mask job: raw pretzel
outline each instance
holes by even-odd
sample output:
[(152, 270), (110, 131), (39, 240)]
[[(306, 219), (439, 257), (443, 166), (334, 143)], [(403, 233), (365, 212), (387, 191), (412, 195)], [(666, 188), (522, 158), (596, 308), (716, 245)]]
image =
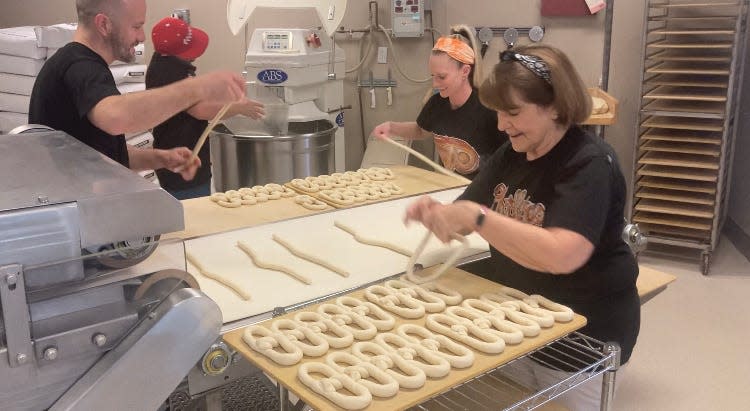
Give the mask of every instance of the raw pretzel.
[(334, 225), (339, 228), (347, 232), (353, 236), (357, 241), (364, 244), (386, 248), (390, 250), (406, 256), (411, 256), (412, 252), (395, 244), (390, 243), (372, 238), (363, 236), (359, 234), (351, 227), (339, 221), (334, 221)]
[(351, 205), (356, 202), (354, 194), (346, 195), (342, 192), (337, 190), (331, 189), (320, 190), (319, 194), (322, 199), (327, 200), (336, 204), (341, 205)]
[[(298, 376), (299, 380), (314, 392), (324, 397), (338, 406), (348, 410), (358, 410), (367, 407), (372, 401), (372, 395), (368, 389), (363, 385), (356, 382), (346, 375), (335, 370), (325, 363), (315, 362), (308, 362), (300, 365), (298, 369)], [(322, 374), (326, 378), (318, 379), (314, 378), (311, 374)], [(351, 395), (339, 392), (342, 389), (346, 389)]]
[(393, 377), (373, 364), (353, 355), (349, 353), (340, 351), (331, 353), (326, 356), (326, 364), (338, 372), (345, 374), (357, 382), (365, 386), (370, 391), (372, 395), (385, 398), (394, 396), (399, 391), (399, 384)]
[(309, 176), (304, 179), (312, 186), (317, 186), (321, 190), (325, 190), (333, 188), (334, 181), (331, 180), (328, 175), (323, 175), (319, 176)]
[(387, 310), (406, 318), (414, 319), (423, 317), (425, 313), (425, 307), (413, 298), (405, 294), (396, 292), (383, 286), (375, 285), (365, 289), (365, 296), (367, 300)]
[(236, 293), (244, 300), (249, 301), (251, 298), (250, 294), (246, 292), (240, 283), (234, 281), (231, 277), (222, 275), (206, 270), (204, 266), (200, 263), (194, 255), (186, 251), (185, 254), (186, 260), (192, 264), (202, 275), (220, 283)]
[(455, 234), (451, 237), (460, 242), (460, 246), (456, 249), (436, 271), (427, 276), (423, 277), (415, 275), (414, 270), (417, 260), (424, 250), (432, 235), (432, 233), (428, 231), (412, 255), (407, 263), (405, 278), (410, 281), (416, 284), (426, 283), (424, 282), (434, 281), (450, 269), (454, 267), (456, 262), (464, 251), (468, 248), (469, 244), (467, 239), (463, 236)]
[(414, 284), (403, 282), (399, 280), (389, 280), (384, 283), (384, 287), (392, 289), (397, 292), (406, 294), (415, 299), (425, 306), (425, 311), (431, 313), (443, 311), (446, 307), (445, 301), (441, 299), (426, 289)]
[(323, 210), (329, 207), (327, 204), (308, 195), (298, 195), (294, 197), (294, 202), (306, 208), (312, 210)]
[(533, 307), (524, 301), (511, 298), (505, 294), (489, 293), (485, 293), (480, 296), (480, 299), (495, 304), (499, 307), (505, 307), (518, 312), (519, 314), (532, 320), (539, 324), (541, 327), (548, 328), (554, 325), (555, 319), (548, 311)]
[(454, 317), (449, 316), (445, 314), (431, 314), (426, 317), (426, 328), (434, 332), (442, 334), (482, 352), (489, 354), (497, 354), (503, 352), (505, 345), (505, 341), (498, 335), (484, 330), (473, 324), (467, 324)]
[(328, 343), (330, 347), (337, 348), (344, 348), (349, 346), (354, 342), (354, 337), (352, 333), (332, 320), (323, 316), (317, 312), (307, 311), (303, 311), (295, 314), (294, 319), (314, 331), (320, 334)]
[(572, 321), (574, 317), (574, 313), (572, 309), (568, 307), (550, 300), (540, 295), (530, 295), (526, 301), (530, 306), (547, 311), (559, 322), (567, 322)]
[(297, 280), (306, 284), (311, 284), (311, 280), (304, 276), (295, 272), (287, 267), (275, 264), (269, 263), (259, 259), (252, 249), (246, 243), (239, 241), (236, 245), (250, 257), (255, 265), (259, 267), (264, 269), (277, 271), (282, 272), (292, 277)]
[(347, 296), (343, 296), (336, 299), (336, 304), (340, 305), (368, 319), (368, 321), (372, 322), (379, 331), (387, 331), (392, 329), (395, 325), (395, 318), (376, 305), (370, 302), (360, 300), (356, 298)]
[(287, 338), (300, 348), (304, 355), (312, 357), (318, 357), (326, 354), (329, 349), (329, 343), (320, 334), (307, 327), (302, 323), (289, 319), (277, 319), (271, 323), (271, 331), (283, 333)]
[(314, 193), (320, 191), (320, 186), (305, 179), (296, 178), (296, 179), (291, 180), (290, 184), (295, 188), (307, 193)]
[(375, 338), (375, 342), (393, 353), (398, 355), (424, 371), (425, 375), (432, 378), (442, 378), (450, 372), (451, 366), (447, 360), (433, 351), (421, 345), (413, 343), (406, 339), (394, 333), (387, 332), (378, 334)]
[(524, 336), (523, 332), (513, 323), (504, 319), (496, 315), (484, 315), (475, 310), (459, 306), (454, 306), (446, 308), (446, 314), (456, 318), (464, 322), (473, 324), (483, 329), (496, 333), (508, 344), (518, 344), (523, 340)]
[(388, 168), (374, 167), (367, 168), (356, 170), (363, 173), (371, 180), (379, 181), (395, 179), (395, 175), (392, 170)]
[(507, 320), (512, 323), (511, 325), (521, 331), (525, 337), (533, 337), (539, 335), (541, 328), (539, 324), (527, 317), (521, 316), (518, 311), (512, 308), (499, 306), (498, 304), (483, 300), (475, 299), (467, 299), (462, 302), (462, 306), (479, 312), (483, 314), (491, 315)]
[[(460, 304), (463, 300), (463, 296), (456, 290), (448, 287), (439, 283), (433, 282), (418, 284), (422, 287), (435, 294), (439, 298), (443, 299), (446, 303), (446, 305), (456, 305)], [(403, 282), (414, 284), (406, 279), (405, 275), (400, 278)]]
[[(243, 341), (254, 350), (267, 357), (278, 364), (287, 366), (296, 364), (303, 358), (303, 351), (281, 332), (273, 332), (262, 326), (258, 325), (254, 325), (246, 328), (242, 337)], [(277, 351), (277, 347), (283, 349), (283, 352)]]
[(272, 239), (287, 249), (291, 253), (296, 256), (318, 265), (322, 266), (344, 277), (348, 277), (350, 274), (349, 272), (326, 261), (321, 259), (314, 255), (303, 251), (289, 243), (288, 241), (273, 233)]
[(475, 358), (473, 351), (466, 347), (441, 334), (435, 334), (422, 326), (406, 323), (399, 326), (396, 331), (398, 335), (411, 342), (425, 347), (446, 359), (453, 368), (467, 368), (473, 365)]
[[(353, 334), (355, 339), (362, 340), (368, 340), (374, 337), (378, 331), (374, 324), (363, 317), (337, 304), (321, 304), (317, 309), (318, 313), (336, 322), (339, 326), (343, 327)], [(357, 326), (356, 328), (352, 324)]]
[[(368, 341), (365, 341), (352, 344), (352, 354), (374, 365), (383, 370), (394, 378), (398, 382), (400, 387), (410, 389), (417, 389), (423, 387), (426, 381), (426, 375), (424, 371), (397, 355), (387, 350), (382, 346), (376, 343)], [(393, 369), (398, 369), (398, 372)]]

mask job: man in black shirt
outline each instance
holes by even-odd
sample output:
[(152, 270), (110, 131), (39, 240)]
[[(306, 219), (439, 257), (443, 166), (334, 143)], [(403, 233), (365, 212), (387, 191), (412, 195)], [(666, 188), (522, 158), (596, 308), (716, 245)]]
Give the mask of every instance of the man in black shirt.
[(239, 100), (244, 94), (244, 81), (237, 73), (219, 72), (184, 80), (162, 88), (120, 96), (108, 65), (115, 60), (134, 61), (135, 46), (145, 39), (143, 27), (145, 21), (146, 5), (145, 0), (77, 0), (78, 26), (73, 41), (62, 48), (45, 63), (36, 80), (32, 93), (29, 111), (30, 122), (45, 125), (66, 132), (123, 165), (134, 170), (142, 170), (166, 168), (179, 171), (185, 179), (192, 179), (201, 161), (193, 157), (189, 149), (182, 147), (166, 150), (132, 148), (125, 144), (124, 134), (151, 128), (175, 114), (201, 102), (225, 103)]
[[(206, 33), (177, 18), (167, 17), (158, 22), (152, 29), (152, 39), (155, 51), (150, 61), (146, 75), (146, 89), (161, 87), (189, 78), (195, 78), (197, 68), (191, 63), (203, 54), (207, 47), (209, 39)], [(221, 108), (221, 104), (207, 102), (197, 104), (176, 114), (154, 128), (154, 147), (158, 149), (170, 149), (183, 146), (191, 148), (195, 146), (209, 119), (213, 118)], [(198, 154), (203, 166), (197, 172), (196, 177), (189, 181), (179, 174), (166, 169), (156, 171), (161, 186), (176, 198), (183, 199), (210, 195), (211, 190), (210, 145), (204, 144)], [(223, 117), (241, 114), (256, 119), (263, 115), (263, 104), (244, 98), (240, 101), (232, 105)]]

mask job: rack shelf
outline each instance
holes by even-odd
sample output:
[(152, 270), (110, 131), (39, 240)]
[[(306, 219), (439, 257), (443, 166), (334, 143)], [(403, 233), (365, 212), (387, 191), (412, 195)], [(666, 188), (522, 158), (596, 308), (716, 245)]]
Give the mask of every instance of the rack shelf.
[(644, 16), (643, 59), (641, 77), (641, 100), (638, 139), (634, 149), (634, 183), (631, 219), (640, 225), (650, 243), (661, 243), (700, 249), (702, 253), (702, 272), (708, 274), (710, 257), (723, 225), (736, 129), (737, 108), (742, 87), (741, 75), (745, 49), (747, 1), (701, 2), (686, 0), (648, 0)]

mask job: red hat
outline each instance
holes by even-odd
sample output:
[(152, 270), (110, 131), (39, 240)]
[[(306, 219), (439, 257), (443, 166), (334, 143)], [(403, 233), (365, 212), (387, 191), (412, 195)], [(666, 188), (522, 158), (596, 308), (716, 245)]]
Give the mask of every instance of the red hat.
[(202, 55), (207, 48), (209, 39), (207, 34), (203, 31), (189, 25), (185, 22), (179, 19), (171, 17), (166, 17), (157, 23), (152, 30), (152, 40), (156, 51), (163, 55), (171, 55), (176, 56), (185, 60), (194, 60)]

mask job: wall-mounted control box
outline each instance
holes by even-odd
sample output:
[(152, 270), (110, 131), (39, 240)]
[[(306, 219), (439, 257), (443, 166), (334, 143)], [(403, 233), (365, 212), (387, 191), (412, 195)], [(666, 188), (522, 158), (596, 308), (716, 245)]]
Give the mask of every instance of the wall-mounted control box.
[(424, 29), (425, 9), (424, 0), (391, 0), (392, 32), (394, 37), (420, 37), (424, 35)]

